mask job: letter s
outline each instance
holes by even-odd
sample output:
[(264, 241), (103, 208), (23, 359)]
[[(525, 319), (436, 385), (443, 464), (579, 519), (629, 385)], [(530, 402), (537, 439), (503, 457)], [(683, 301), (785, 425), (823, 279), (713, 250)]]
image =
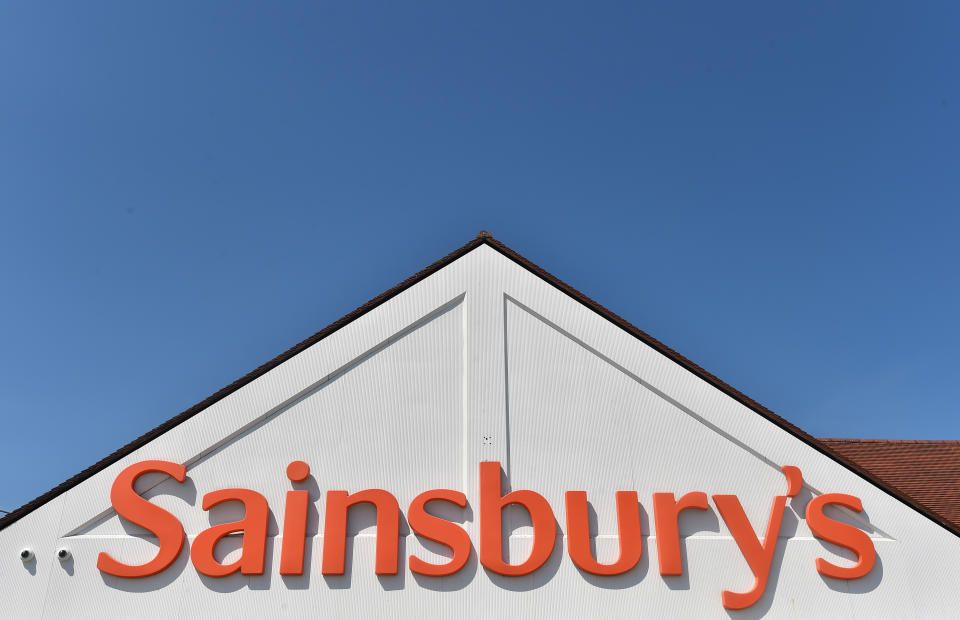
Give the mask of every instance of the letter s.
[(426, 511), (426, 504), (433, 501), (444, 501), (463, 508), (467, 507), (467, 498), (462, 492), (444, 489), (436, 489), (419, 494), (411, 503), (407, 516), (410, 527), (420, 536), (451, 548), (452, 556), (449, 562), (440, 565), (427, 562), (414, 555), (409, 555), (409, 566), (412, 572), (423, 575), (438, 577), (449, 576), (460, 570), (467, 562), (471, 553), (471, 541), (466, 531), (457, 524), (442, 518), (432, 515)]
[(119, 516), (150, 531), (157, 536), (160, 548), (155, 557), (149, 562), (139, 565), (130, 565), (119, 562), (105, 552), (98, 554), (97, 567), (100, 571), (117, 577), (136, 578), (154, 575), (164, 570), (176, 559), (182, 548), (185, 535), (182, 525), (174, 515), (140, 496), (134, 489), (134, 484), (138, 477), (145, 473), (152, 472), (165, 473), (181, 483), (186, 479), (186, 466), (171, 462), (156, 460), (138, 462), (126, 468), (116, 478), (111, 489), (111, 502)]
[(822, 539), (854, 551), (859, 558), (856, 565), (849, 567), (839, 567), (819, 557), (816, 561), (817, 570), (822, 575), (838, 579), (854, 579), (862, 577), (870, 572), (875, 563), (876, 551), (872, 540), (866, 533), (850, 525), (829, 518), (822, 513), (824, 506), (834, 504), (843, 506), (857, 512), (862, 512), (862, 504), (859, 498), (847, 494), (834, 493), (817, 496), (809, 502), (806, 509), (806, 520), (813, 534)]

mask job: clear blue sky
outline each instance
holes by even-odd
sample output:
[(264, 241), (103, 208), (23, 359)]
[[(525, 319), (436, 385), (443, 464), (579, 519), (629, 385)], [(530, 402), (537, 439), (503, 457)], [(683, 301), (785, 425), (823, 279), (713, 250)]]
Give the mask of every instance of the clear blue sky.
[(630, 3), (237, 3), (21, 2), (0, 6), (0, 508), (10, 511), (257, 366), (473, 237), (481, 228), (806, 430), (818, 436), (960, 439), (960, 213), (960, 4), (954, 2), (666, 3), (661, 8)]

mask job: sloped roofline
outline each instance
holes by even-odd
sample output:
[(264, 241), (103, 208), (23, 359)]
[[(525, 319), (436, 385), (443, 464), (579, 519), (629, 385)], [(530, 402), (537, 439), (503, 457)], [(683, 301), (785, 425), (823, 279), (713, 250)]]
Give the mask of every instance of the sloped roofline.
[(947, 446), (952, 446), (960, 445), (960, 440), (941, 440), (919, 439), (888, 439), (880, 438), (876, 439), (866, 438), (825, 438), (818, 438), (822, 442), (864, 444), (874, 445), (875, 444), (915, 445), (936, 446), (942, 445)]
[(947, 520), (907, 493), (880, 480), (861, 467), (751, 398), (745, 395), (627, 321), (549, 273), (497, 240), (488, 231), (481, 231), (474, 239), (344, 316), (281, 354), (186, 410), (171, 418), (45, 493), (0, 518), (0, 531), (8, 526), (153, 440), (340, 329), (481, 245), (487, 245), (580, 303), (589, 308), (737, 401), (746, 406), (784, 430), (906, 504), (929, 519), (960, 537), (960, 525)]

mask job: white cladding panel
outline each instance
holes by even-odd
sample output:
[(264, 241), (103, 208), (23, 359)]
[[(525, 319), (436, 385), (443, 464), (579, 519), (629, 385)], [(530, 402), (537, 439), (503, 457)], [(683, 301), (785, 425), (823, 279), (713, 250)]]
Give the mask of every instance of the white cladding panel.
[[(960, 539), (792, 436), (487, 246), (481, 246), (0, 532), (0, 602), (19, 617), (259, 617), (279, 615), (345, 617), (832, 617), (845, 618), (960, 617), (960, 597), (955, 586), (960, 567)], [(502, 577), (479, 567), (475, 552), (462, 572), (443, 579), (413, 575), (405, 565), (408, 554), (440, 562), (447, 550), (401, 529), (401, 572), (395, 576), (374, 576), (374, 512), (364, 507), (351, 511), (347, 573), (335, 578), (320, 575), (324, 492), (381, 487), (395, 494), (403, 510), (419, 492), (437, 487), (464, 490), (471, 505), (464, 511), (452, 508), (443, 515), (464, 525), (476, 545), (477, 467), (481, 460), (501, 460), (513, 489), (530, 488), (551, 501), (561, 534), (566, 529), (563, 499), (566, 490), (585, 490), (596, 513), (596, 551), (601, 562), (617, 556), (615, 491), (637, 490), (643, 510), (644, 550), (640, 565), (620, 577), (597, 577), (579, 571), (570, 561), (562, 534), (548, 563), (528, 577)], [(94, 565), (100, 550), (135, 564), (147, 560), (156, 548), (144, 531), (120, 519), (109, 506), (109, 487), (123, 467), (148, 458), (188, 464), (188, 482), (143, 477), (142, 492), (182, 520), (189, 541), (209, 525), (239, 519), (237, 506), (223, 505), (206, 512), (199, 507), (204, 493), (228, 487), (254, 488), (268, 499), (271, 509), (267, 567), (263, 576), (204, 577), (189, 562), (189, 544), (171, 568), (149, 579), (120, 579), (100, 574)], [(722, 609), (721, 590), (748, 590), (754, 578), (716, 510), (685, 513), (681, 521), (685, 552), (685, 575), (665, 578), (658, 574), (651, 496), (655, 492), (735, 493), (760, 536), (765, 530), (772, 499), (787, 488), (779, 468), (787, 464), (801, 467), (805, 489), (788, 504), (766, 593), (755, 606), (737, 613)], [(875, 542), (879, 562), (866, 578), (849, 582), (820, 577), (814, 566), (816, 556), (844, 564), (852, 554), (813, 538), (803, 518), (805, 502), (822, 492), (847, 492), (862, 498), (868, 520), (851, 512), (831, 514), (867, 531)], [(285, 493), (292, 488), (307, 488), (315, 501), (308, 517), (308, 569), (302, 577), (281, 577), (278, 572)], [(522, 561), (530, 544), (529, 519), (520, 508), (505, 510), (511, 560)], [(285, 465), (296, 458), (310, 463), (313, 479), (293, 484), (285, 477)], [(230, 537), (217, 548), (222, 560), (238, 554), (240, 537)], [(38, 560), (25, 566), (16, 554), (23, 545), (35, 548)], [(61, 545), (72, 549), (73, 561), (62, 565), (53, 555)]]

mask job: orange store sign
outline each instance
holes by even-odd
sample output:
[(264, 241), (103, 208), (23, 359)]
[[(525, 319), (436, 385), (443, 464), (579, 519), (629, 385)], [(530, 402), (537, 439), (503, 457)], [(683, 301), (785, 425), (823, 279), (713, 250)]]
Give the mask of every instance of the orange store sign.
[[(500, 462), (488, 461), (479, 465), (479, 561), (488, 571), (507, 576), (526, 576), (541, 567), (553, 553), (557, 534), (553, 510), (545, 497), (529, 489), (502, 493)], [(245, 512), (243, 520), (211, 526), (196, 536), (189, 554), (197, 572), (215, 578), (237, 573), (256, 576), (264, 572), (269, 509), (266, 497), (250, 489), (233, 488), (208, 492), (201, 501), (204, 511), (230, 500), (244, 503)], [(118, 577), (139, 578), (160, 573), (174, 562), (186, 541), (183, 526), (175, 516), (137, 494), (133, 486), (138, 477), (149, 472), (162, 472), (182, 483), (186, 478), (186, 467), (176, 463), (151, 459), (131, 465), (118, 475), (111, 489), (111, 501), (119, 516), (152, 532), (160, 542), (156, 557), (143, 564), (127, 564), (102, 551), (96, 563), (101, 572)], [(321, 570), (324, 575), (344, 574), (349, 507), (366, 502), (376, 507), (376, 575), (398, 574), (399, 566), (400, 507), (395, 497), (384, 489), (368, 489), (351, 493), (341, 490), (327, 491)], [(759, 600), (765, 590), (788, 497), (795, 497), (802, 487), (802, 474), (797, 467), (783, 466), (788, 492), (774, 497), (764, 538), (758, 538), (736, 495), (712, 495), (713, 502), (756, 579), (748, 592), (723, 591), (720, 598), (725, 609), (745, 609)], [(638, 494), (634, 491), (617, 491), (615, 499), (619, 532), (619, 557), (611, 564), (598, 563), (591, 551), (586, 491), (565, 492), (567, 552), (578, 569), (596, 575), (618, 575), (633, 569), (644, 553)], [(427, 576), (449, 576), (462, 569), (470, 557), (472, 542), (466, 530), (458, 524), (430, 514), (426, 509), (429, 502), (446, 502), (465, 509), (468, 503), (464, 492), (436, 488), (420, 494), (411, 503), (405, 515), (412, 531), (449, 548), (453, 554), (445, 564), (431, 564), (412, 554), (408, 560), (410, 571)], [(839, 566), (818, 557), (815, 570), (827, 577), (855, 580), (870, 573), (877, 555), (872, 540), (864, 531), (824, 515), (826, 505), (838, 505), (860, 513), (862, 500), (849, 494), (831, 493), (817, 496), (806, 505), (806, 521), (814, 536), (853, 551), (858, 558), (853, 566)], [(697, 490), (677, 498), (670, 492), (652, 494), (659, 572), (667, 577), (684, 574), (677, 518), (683, 510), (708, 510), (708, 495)], [(307, 490), (289, 490), (286, 499), (279, 573), (284, 576), (303, 574), (309, 494)], [(502, 509), (513, 503), (529, 511), (533, 529), (533, 545), (528, 557), (519, 565), (503, 561)], [(223, 536), (239, 532), (243, 534), (241, 555), (234, 563), (222, 564), (214, 558), (214, 547)], [(287, 468), (288, 479), (297, 482), (307, 479), (311, 470), (305, 462), (293, 461)]]

